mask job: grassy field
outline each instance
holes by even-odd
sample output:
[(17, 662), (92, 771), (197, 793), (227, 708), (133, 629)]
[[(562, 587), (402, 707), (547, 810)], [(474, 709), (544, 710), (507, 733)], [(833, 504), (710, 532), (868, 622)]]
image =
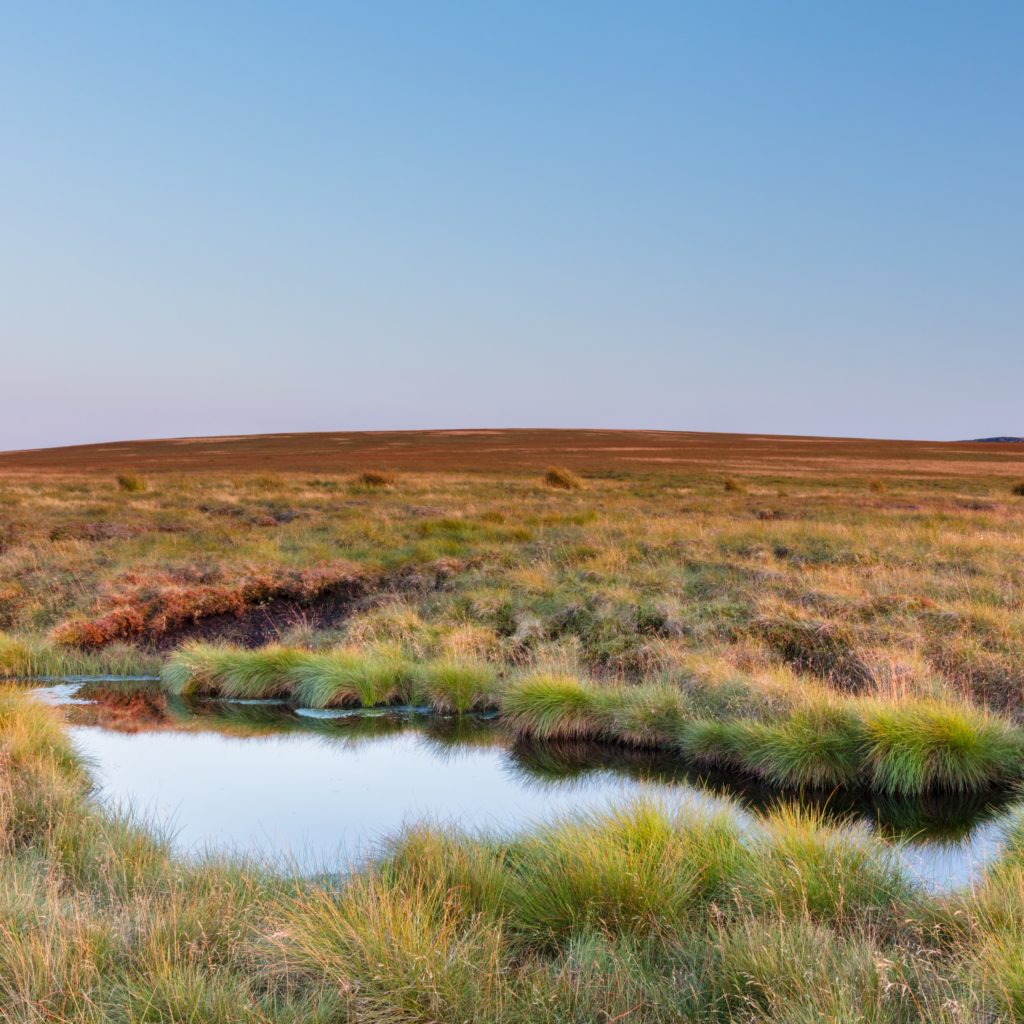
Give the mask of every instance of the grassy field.
[[(1024, 775), (1024, 477), (1024, 445), (911, 443), (641, 432), (453, 431), (153, 441), (0, 455), (0, 672), (13, 676), (103, 672), (156, 675), (175, 694), (282, 695), (308, 707), (411, 702), (450, 712), (495, 707), (506, 727), (535, 740), (577, 738), (661, 749), (686, 761), (730, 767), (780, 787), (870, 788), (899, 795), (1019, 786)], [(89, 809), (85, 778), (48, 713), (7, 696), (0, 722), (0, 822), (7, 847), (0, 925), (0, 1020), (718, 1021), (984, 1021), (1024, 1016), (1024, 867), (1016, 840), (977, 892), (939, 900), (923, 896), (888, 862), (882, 842), (813, 819), (777, 814), (756, 844), (741, 843), (725, 823), (677, 819), (665, 809), (636, 806), (609, 820), (565, 823), (515, 842), (413, 831), (345, 884), (287, 883), (248, 865), (179, 866), (156, 839)]]

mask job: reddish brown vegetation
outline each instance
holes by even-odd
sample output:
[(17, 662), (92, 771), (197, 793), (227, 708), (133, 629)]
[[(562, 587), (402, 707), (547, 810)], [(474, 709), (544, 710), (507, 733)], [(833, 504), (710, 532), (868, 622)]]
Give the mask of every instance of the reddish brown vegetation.
[(77, 696), (91, 702), (87, 704), (72, 704), (67, 707), (68, 718), (74, 725), (99, 725), (109, 729), (130, 733), (150, 731), (168, 727), (166, 694), (154, 686), (125, 688), (124, 686), (88, 685), (78, 692)]
[(834, 469), (849, 474), (928, 476), (985, 474), (1019, 476), (1024, 468), (1024, 446), (989, 443), (900, 441), (629, 430), (437, 430), (427, 431), (310, 433), (133, 441), (0, 453), (0, 471), (29, 472), (146, 472), (253, 472), (368, 473), (459, 471), (543, 472), (553, 462), (577, 472), (670, 472), (714, 469), (725, 474), (820, 474)]
[[(327, 600), (331, 613), (326, 621), (318, 615), (318, 626), (343, 616), (357, 600), (377, 591), (431, 589), (439, 587), (458, 566), (451, 560), (441, 560), (430, 565), (386, 576), (345, 563), (334, 563), (301, 570), (257, 570), (233, 580), (209, 579), (193, 567), (163, 574), (127, 572), (118, 579), (114, 589), (100, 597), (95, 617), (69, 619), (51, 630), (51, 640), (61, 645), (83, 649), (98, 649), (117, 641), (140, 641), (164, 647), (183, 639), (206, 635), (200, 627), (205, 623), (215, 623), (217, 635), (237, 642), (259, 644), (279, 629), (281, 621), (300, 621), (299, 613)], [(261, 613), (258, 620), (245, 622), (247, 628), (230, 636), (223, 620), (244, 620), (255, 613)]]
[(205, 582), (190, 578), (188, 572), (158, 577), (129, 573), (120, 578), (118, 589), (100, 600), (109, 609), (92, 619), (71, 619), (54, 628), (52, 638), (57, 644), (95, 650), (117, 640), (140, 640), (157, 641), (187, 624), (218, 616), (241, 616), (248, 610), (275, 600), (282, 600), (301, 606), (326, 593), (344, 591), (347, 597), (356, 597), (365, 592), (369, 583), (366, 572), (345, 563), (287, 572), (256, 572), (231, 582)]

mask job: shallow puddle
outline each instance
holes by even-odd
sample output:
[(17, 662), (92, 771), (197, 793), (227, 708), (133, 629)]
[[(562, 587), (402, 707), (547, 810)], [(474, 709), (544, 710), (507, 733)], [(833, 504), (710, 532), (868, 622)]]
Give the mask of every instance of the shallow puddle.
[[(597, 810), (641, 796), (712, 811), (724, 809), (754, 830), (756, 812), (794, 798), (729, 775), (692, 771), (674, 758), (587, 743), (531, 745), (513, 742), (495, 720), (482, 717), (442, 718), (413, 709), (330, 712), (297, 711), (280, 702), (169, 701), (151, 687), (83, 684), (79, 681), (34, 690), (39, 698), (65, 706), (74, 744), (90, 762), (102, 800), (170, 828), (176, 850), (189, 855), (207, 850), (251, 852), (298, 871), (329, 870), (369, 856), (406, 824), (428, 821), (469, 830), (515, 831), (569, 813)], [(933, 891), (967, 886), (1001, 850), (1005, 824), (1018, 807), (1006, 794), (904, 801), (833, 795), (799, 799), (833, 819), (859, 821), (890, 841), (912, 875)]]

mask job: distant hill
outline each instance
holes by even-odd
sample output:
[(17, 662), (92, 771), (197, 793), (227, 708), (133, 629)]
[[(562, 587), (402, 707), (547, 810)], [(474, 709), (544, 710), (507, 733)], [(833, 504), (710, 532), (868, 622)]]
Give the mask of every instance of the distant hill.
[(995, 437), (990, 437), (974, 439), (972, 443), (1024, 443), (1024, 437), (1008, 436), (997, 436)]
[(921, 476), (970, 475), (992, 472), (1024, 479), (1024, 444), (1000, 446), (963, 443), (626, 430), (491, 429), (481, 428), (391, 432), (290, 433), (261, 435), (132, 440), (15, 452), (0, 452), (0, 477), (9, 473), (107, 473), (166, 473), (297, 472), (311, 474), (349, 474), (367, 471), (539, 473), (553, 464), (584, 473), (707, 474), (756, 473), (791, 478), (821, 474)]

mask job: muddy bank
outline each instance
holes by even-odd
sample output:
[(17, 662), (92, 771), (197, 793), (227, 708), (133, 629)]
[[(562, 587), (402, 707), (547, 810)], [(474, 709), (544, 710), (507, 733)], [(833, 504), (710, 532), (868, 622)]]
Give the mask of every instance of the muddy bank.
[(155, 652), (171, 650), (190, 640), (220, 641), (253, 649), (272, 641), (298, 625), (321, 630), (335, 627), (355, 612), (391, 595), (421, 593), (442, 589), (460, 566), (451, 559), (385, 573), (341, 564), (274, 574), (257, 572), (230, 583), (174, 579), (158, 580), (130, 577), (118, 591), (104, 598), (95, 616), (72, 618), (56, 626), (50, 638), (59, 645), (82, 650), (97, 650), (116, 642), (130, 642)]

